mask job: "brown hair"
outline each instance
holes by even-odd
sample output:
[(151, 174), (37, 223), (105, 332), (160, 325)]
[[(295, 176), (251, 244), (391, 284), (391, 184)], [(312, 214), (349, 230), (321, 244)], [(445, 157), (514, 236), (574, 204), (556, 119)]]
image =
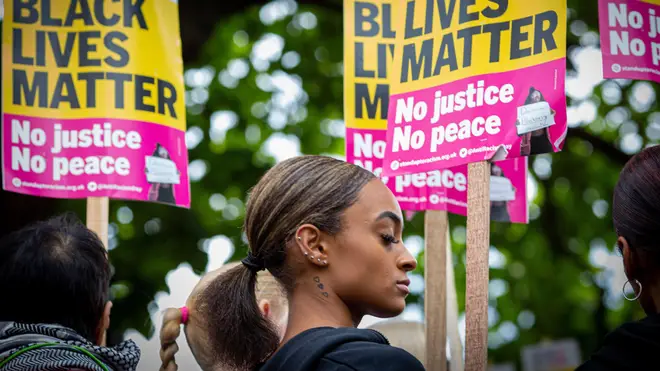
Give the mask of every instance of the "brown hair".
[[(629, 160), (622, 171), (618, 182), (614, 190), (612, 213), (614, 227), (618, 235), (626, 239), (631, 248), (642, 249), (660, 259), (660, 217), (660, 146), (653, 146), (642, 151)], [(657, 260), (653, 262), (660, 265), (660, 260)]]
[[(199, 308), (208, 306), (203, 300), (210, 296), (200, 297), (200, 293), (204, 291), (208, 285), (219, 278), (228, 270), (238, 266), (241, 262), (233, 262), (207, 273), (194, 288), (187, 301), (189, 313), (187, 322), (184, 328), (186, 338), (196, 361), (204, 371), (215, 370), (224, 366), (216, 364), (214, 359), (215, 339), (207, 334), (208, 319), (199, 314)], [(164, 312), (163, 323), (160, 333), (161, 348), (160, 355), (162, 363), (161, 370), (173, 371), (178, 369), (175, 360), (175, 355), (178, 350), (177, 339), (181, 332), (182, 314), (179, 308), (169, 308)], [(281, 319), (286, 312), (288, 304), (286, 296), (281, 286), (268, 271), (258, 273), (256, 296), (257, 300), (266, 299), (270, 301), (273, 314), (273, 318)]]
[[(300, 156), (283, 161), (269, 170), (252, 190), (247, 203), (244, 227), (251, 255), (262, 263), (289, 292), (294, 284), (293, 271), (285, 265), (286, 247), (300, 225), (311, 224), (328, 234), (337, 234), (341, 229), (343, 212), (357, 201), (362, 188), (375, 177), (372, 173), (355, 165), (329, 157), (321, 156)], [(241, 265), (231, 269), (214, 281), (200, 294), (207, 305), (199, 309), (208, 320), (208, 332), (217, 342), (214, 348), (216, 361), (238, 369), (251, 369), (267, 358), (277, 349), (279, 338), (272, 324), (260, 315), (255, 296), (256, 274), (245, 266)]]

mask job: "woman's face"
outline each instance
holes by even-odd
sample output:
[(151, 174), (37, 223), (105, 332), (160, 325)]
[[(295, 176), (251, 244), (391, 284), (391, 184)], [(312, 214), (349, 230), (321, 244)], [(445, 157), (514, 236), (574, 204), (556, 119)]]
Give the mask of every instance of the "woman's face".
[(402, 243), (403, 217), (398, 203), (389, 189), (378, 179), (374, 179), (363, 188), (357, 202), (345, 211), (342, 220), (343, 230), (333, 238), (334, 243), (328, 267), (328, 283), (332, 285), (333, 292), (342, 299), (354, 316), (372, 315), (385, 318), (398, 315), (404, 310), (409, 281), (406, 273), (415, 269), (417, 264), (414, 258)]
[(534, 103), (537, 103), (541, 101), (541, 93), (539, 91), (535, 90), (531, 95), (531, 98)]
[(502, 170), (499, 166), (493, 165), (491, 169), (491, 175), (496, 176), (502, 176)]
[(163, 147), (159, 147), (157, 153), (159, 157), (167, 159), (168, 157), (168, 151)]

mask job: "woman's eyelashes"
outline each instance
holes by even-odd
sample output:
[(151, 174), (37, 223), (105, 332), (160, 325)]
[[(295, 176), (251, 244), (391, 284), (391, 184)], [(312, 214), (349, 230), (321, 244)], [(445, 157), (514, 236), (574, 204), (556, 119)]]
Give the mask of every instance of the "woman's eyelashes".
[(397, 239), (391, 234), (384, 233), (380, 235), (385, 245), (391, 245), (400, 243), (400, 240)]

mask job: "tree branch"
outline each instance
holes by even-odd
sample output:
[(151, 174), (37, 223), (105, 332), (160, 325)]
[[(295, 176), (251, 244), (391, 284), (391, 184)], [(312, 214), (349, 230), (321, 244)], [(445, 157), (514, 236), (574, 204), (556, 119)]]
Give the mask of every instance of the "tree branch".
[(587, 141), (592, 145), (594, 149), (602, 153), (614, 163), (622, 166), (626, 164), (631, 157), (631, 156), (623, 152), (617, 148), (611, 143), (601, 138), (586, 131), (584, 128), (579, 127), (577, 128), (568, 128), (568, 137), (572, 136)]

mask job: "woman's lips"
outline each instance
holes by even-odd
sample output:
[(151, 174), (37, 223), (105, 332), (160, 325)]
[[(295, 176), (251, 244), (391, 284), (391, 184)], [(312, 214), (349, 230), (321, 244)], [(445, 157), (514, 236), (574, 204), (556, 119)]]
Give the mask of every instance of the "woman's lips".
[(398, 289), (407, 295), (410, 294), (410, 290), (409, 288), (410, 280), (408, 279), (403, 280), (397, 281), (397, 283), (396, 285)]

